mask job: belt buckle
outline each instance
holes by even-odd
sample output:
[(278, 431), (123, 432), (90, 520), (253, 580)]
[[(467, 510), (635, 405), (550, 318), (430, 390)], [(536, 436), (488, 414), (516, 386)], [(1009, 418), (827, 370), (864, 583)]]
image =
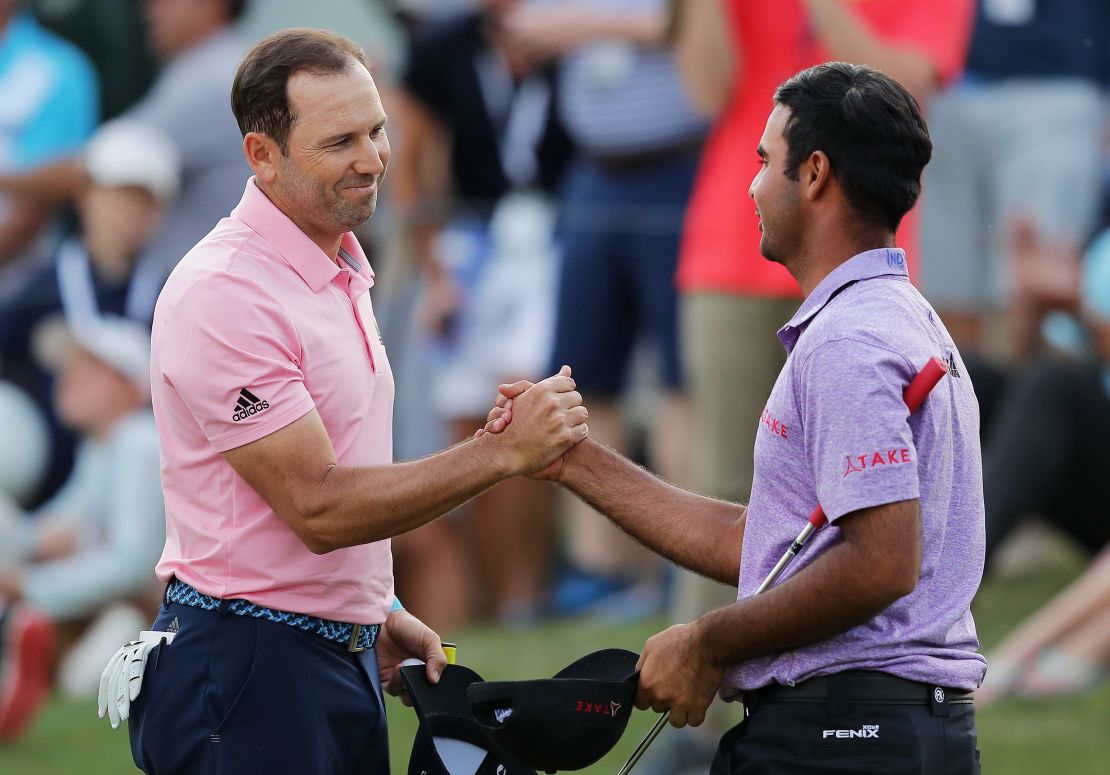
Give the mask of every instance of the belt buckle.
[(356, 623), (352, 625), (352, 631), (347, 646), (347, 651), (351, 653), (357, 653), (365, 651), (365, 647), (358, 645), (360, 635), (364, 626)]

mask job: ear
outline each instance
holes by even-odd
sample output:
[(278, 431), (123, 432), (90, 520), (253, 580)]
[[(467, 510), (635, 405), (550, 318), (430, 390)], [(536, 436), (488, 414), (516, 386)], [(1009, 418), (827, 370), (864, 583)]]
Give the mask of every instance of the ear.
[(276, 141), (266, 135), (256, 132), (250, 132), (243, 138), (243, 151), (249, 165), (260, 182), (271, 185), (276, 179), (280, 169), (281, 151)]
[(825, 152), (816, 149), (801, 166), (799, 178), (803, 189), (804, 196), (810, 201), (816, 200), (826, 189), (832, 178), (831, 162)]

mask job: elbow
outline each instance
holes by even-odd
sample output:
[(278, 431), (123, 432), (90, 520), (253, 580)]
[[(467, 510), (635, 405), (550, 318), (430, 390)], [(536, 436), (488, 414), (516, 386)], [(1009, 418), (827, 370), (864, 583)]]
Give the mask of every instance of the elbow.
[(907, 573), (901, 573), (897, 579), (895, 579), (890, 588), (893, 596), (892, 603), (911, 594), (916, 588), (919, 578), (919, 574), (915, 573), (911, 574)]
[(881, 571), (880, 576), (882, 583), (877, 587), (884, 592), (882, 603), (884, 608), (913, 593), (917, 586), (920, 576), (920, 554), (918, 553), (911, 561), (891, 562)]
[(924, 112), (929, 102), (941, 85), (938, 75), (932, 64), (924, 60), (915, 59), (897, 70), (897, 75), (890, 76), (898, 80), (917, 102), (920, 110)]
[(289, 514), (283, 519), (309, 551), (317, 555), (326, 554), (340, 547), (332, 527), (333, 520), (329, 518), (331, 510), (328, 505), (320, 499), (307, 494), (293, 505)]
[(330, 553), (339, 547), (325, 535), (316, 532), (306, 531), (302, 531), (297, 535), (309, 551), (316, 555), (322, 555)]

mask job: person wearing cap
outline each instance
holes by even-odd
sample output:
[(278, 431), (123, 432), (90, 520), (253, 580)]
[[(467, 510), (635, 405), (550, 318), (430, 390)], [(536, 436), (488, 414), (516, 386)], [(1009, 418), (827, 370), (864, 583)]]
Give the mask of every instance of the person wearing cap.
[[(696, 572), (738, 588), (737, 601), (649, 638), (640, 656), (637, 707), (669, 712), (672, 726), (700, 725), (714, 694), (745, 703), (746, 719), (721, 739), (712, 773), (850, 772), (979, 773), (972, 693), (986, 672), (970, 610), (984, 563), (984, 511), (978, 404), (964, 363), (938, 316), (909, 281), (905, 253), (893, 243), (897, 226), (919, 196), (921, 172), (931, 156), (931, 141), (915, 100), (903, 86), (872, 68), (835, 61), (802, 71), (779, 86), (758, 148), (759, 167), (749, 190), (761, 223), (760, 253), (790, 270), (807, 297), (778, 334), (789, 355), (758, 422), (751, 501), (745, 507), (697, 495), (662, 482), (591, 439), (574, 447), (541, 475), (559, 481), (657, 552)], [(912, 378), (935, 356), (946, 360), (950, 370), (911, 417), (902, 394)], [(763, 594), (756, 594), (820, 503), (829, 521)], [(527, 395), (528, 384), (506, 385), (481, 437), (515, 423), (515, 396)]]
[[(247, 0), (145, 0), (141, 4), (147, 27), (147, 42), (163, 65), (145, 96), (118, 117), (156, 127), (171, 137), (183, 167), (180, 190), (150, 246), (151, 261), (158, 265), (164, 277), (198, 239), (235, 204), (236, 191), (249, 170), (239, 151), (239, 135), (226, 99), (236, 67), (248, 45), (237, 24), (246, 10)], [(84, 185), (86, 168), (79, 144), (52, 158), (0, 174), (0, 191), (44, 207), (76, 201)]]
[(259, 772), (382, 773), (390, 769), (382, 691), (400, 692), (399, 664), (407, 658), (422, 659), (433, 683), (446, 663), (439, 636), (395, 600), (390, 539), (442, 515), (501, 480), (544, 467), (586, 436), (585, 413), (568, 368), (546, 380), (517, 409), (518, 426), (509, 435), (471, 440), (419, 461), (392, 463), (393, 378), (369, 294), (375, 276), (352, 231), (372, 215), (390, 156), (385, 112), (361, 48), (339, 34), (294, 28), (263, 39), (241, 61), (230, 99), (241, 129), (243, 152), (253, 171), (239, 205), (180, 261), (159, 296), (153, 323), (151, 377), (153, 405), (160, 441), (168, 539), (155, 573), (167, 588), (153, 628), (165, 641), (129, 679), (102, 694), (101, 707), (114, 723), (127, 717), (134, 761), (144, 772)]
[(157, 294), (164, 279), (163, 271), (148, 249), (179, 188), (181, 163), (171, 139), (154, 126), (121, 118), (100, 128), (88, 145), (83, 160), (89, 176), (77, 203), (78, 233), (61, 244), (52, 262), (30, 273), (10, 299), (0, 305), (0, 378), (11, 381), (36, 400), (50, 423), (53, 443), (50, 463), (33, 505), (54, 493), (69, 476), (77, 437), (57, 418), (50, 400), (54, 375), (42, 369), (31, 350), (38, 330), (60, 316), (74, 329), (99, 315), (118, 315), (149, 326)]
[(0, 614), (6, 621), (0, 669), (0, 742), (15, 739), (25, 731), (46, 698), (55, 666), (77, 639), (101, 613), (119, 601), (131, 601), (143, 610), (150, 610), (158, 594), (151, 568), (164, 542), (164, 513), (158, 466), (157, 434), (149, 404), (149, 335), (145, 325), (110, 316), (84, 322), (78, 327), (60, 326), (41, 338), (39, 357), (59, 372), (54, 399), (60, 419), (80, 435), (76, 466), (63, 488), (28, 521), (18, 543), (17, 561), (0, 565)]

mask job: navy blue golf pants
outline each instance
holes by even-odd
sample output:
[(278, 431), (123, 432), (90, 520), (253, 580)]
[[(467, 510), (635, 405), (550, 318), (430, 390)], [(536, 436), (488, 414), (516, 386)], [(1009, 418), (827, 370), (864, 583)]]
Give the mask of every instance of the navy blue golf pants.
[(150, 775), (247, 775), (251, 773), (337, 775), (388, 775), (389, 765), (386, 719), (377, 677), (376, 651), (349, 653), (345, 646), (280, 623), (234, 615), (222, 609), (210, 611), (169, 602), (161, 607), (153, 629), (165, 631), (175, 618), (180, 629), (173, 643), (158, 647), (150, 654), (140, 694), (132, 708), (128, 727), (135, 765)]

